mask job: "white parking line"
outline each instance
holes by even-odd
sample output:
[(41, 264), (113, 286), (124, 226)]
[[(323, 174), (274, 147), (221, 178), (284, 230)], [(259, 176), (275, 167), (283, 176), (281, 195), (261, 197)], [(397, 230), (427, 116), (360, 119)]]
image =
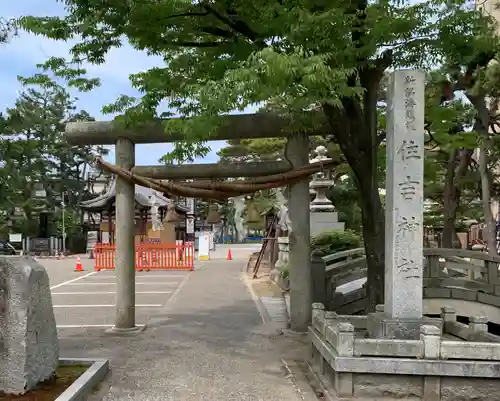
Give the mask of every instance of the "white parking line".
[[(114, 291), (107, 291), (102, 292), (53, 292), (52, 295), (91, 295), (110, 294), (116, 294), (116, 292)], [(134, 293), (139, 294), (169, 294), (173, 292), (174, 291), (137, 291)]]
[[(53, 308), (82, 308), (109, 307), (115, 307), (115, 304), (88, 304), (86, 305), (53, 305)], [(135, 307), (139, 307), (152, 308), (160, 307), (163, 305), (161, 304), (136, 304)]]
[(136, 294), (170, 294), (174, 291), (136, 291)]
[(97, 273), (97, 272), (93, 271), (95, 272), (91, 272), (84, 275), (71, 280), (52, 286), (50, 289), (51, 290), (61, 287), (68, 284), (73, 283), (80, 280), (93, 275)]
[[(147, 275), (149, 274), (137, 275), (136, 273), (136, 278), (142, 278), (140, 279), (147, 278), (173, 278), (183, 278), (186, 276), (184, 275), (173, 275), (169, 274), (157, 275)], [(92, 278), (114, 278), (117, 276), (111, 275), (101, 274), (98, 276)]]
[[(110, 328), (115, 326), (111, 324), (109, 325), (89, 325), (84, 324), (80, 325), (58, 325), (55, 327), (60, 328)], [(144, 327), (144, 324), (137, 324), (136, 326), (140, 327)]]
[[(114, 282), (86, 282), (82, 283), (67, 283), (66, 285), (74, 286), (97, 285), (116, 285), (116, 283)], [(178, 281), (174, 281), (170, 282), (137, 282), (134, 284), (139, 285), (176, 285), (180, 282)]]

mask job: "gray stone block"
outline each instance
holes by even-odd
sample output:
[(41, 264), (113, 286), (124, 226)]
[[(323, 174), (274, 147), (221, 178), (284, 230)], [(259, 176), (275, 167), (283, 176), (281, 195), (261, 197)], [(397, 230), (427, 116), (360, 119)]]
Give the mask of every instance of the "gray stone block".
[(445, 288), (424, 288), (423, 290), (423, 294), (424, 298), (451, 298), (451, 289)]
[(328, 231), (336, 230), (340, 231), (344, 231), (345, 227), (345, 223), (341, 222), (338, 222), (338, 212), (310, 212), (310, 236), (316, 236)]
[(52, 377), (58, 365), (59, 351), (56, 324), (54, 316), (48, 275), (43, 267), (31, 257), (0, 257), (0, 391), (12, 394), (21, 394), (31, 389), (39, 383)]
[(478, 294), (476, 290), (470, 290), (464, 289), (452, 288), (451, 291), (451, 297), (455, 299), (467, 300), (472, 301), (476, 301), (477, 299), (477, 294)]
[(479, 292), (477, 294), (477, 301), (485, 304), (492, 305), (498, 307), (500, 307), (500, 296), (493, 295)]
[(404, 319), (392, 318), (387, 314), (383, 312), (377, 312), (367, 315), (367, 329), (369, 338), (388, 339), (399, 339), (418, 340), (420, 337), (420, 330), (421, 326), (426, 325), (437, 326), (442, 333), (442, 320), (425, 317), (418, 319)]

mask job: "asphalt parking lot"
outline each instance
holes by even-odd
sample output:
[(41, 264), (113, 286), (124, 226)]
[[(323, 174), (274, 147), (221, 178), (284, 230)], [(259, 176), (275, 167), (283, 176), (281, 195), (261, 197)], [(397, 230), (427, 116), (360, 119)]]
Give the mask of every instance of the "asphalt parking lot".
[[(53, 306), (60, 338), (73, 336), (86, 335), (90, 333), (101, 333), (107, 329), (113, 327), (115, 318), (115, 293), (116, 287), (114, 271), (94, 272), (94, 260), (89, 258), (85, 255), (81, 255), (81, 261), (84, 272), (75, 272), (76, 258), (66, 258), (58, 260), (50, 259), (37, 259), (45, 267), (50, 279)], [(151, 317), (163, 308), (171, 297), (194, 272), (169, 270), (171, 271), (162, 271), (136, 272), (136, 325), (142, 325), (147, 324)], [(227, 258), (228, 249), (232, 249), (232, 259), (247, 259), (251, 253), (259, 250), (261, 244), (241, 244), (239, 245), (218, 245), (217, 250), (211, 253), (211, 260), (220, 260), (222, 264)], [(202, 268), (206, 262), (195, 261), (196, 269)]]
[[(66, 328), (73, 333), (77, 330), (87, 330), (93, 328), (104, 330), (114, 325), (115, 311), (115, 291), (116, 287), (114, 271), (108, 271), (94, 272), (93, 267), (93, 260), (81, 258), (84, 272), (74, 272), (76, 259), (52, 260), (39, 260), (46, 268), (49, 275), (51, 285), (52, 299), (57, 326), (60, 332)], [(168, 300), (176, 290), (189, 277), (190, 271), (152, 271), (148, 272), (136, 272), (136, 325), (144, 325), (154, 313), (164, 307)]]

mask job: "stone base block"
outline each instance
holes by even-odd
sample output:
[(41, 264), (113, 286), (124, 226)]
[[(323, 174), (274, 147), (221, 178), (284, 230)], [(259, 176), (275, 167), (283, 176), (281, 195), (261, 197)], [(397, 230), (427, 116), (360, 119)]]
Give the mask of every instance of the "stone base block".
[(345, 223), (341, 222), (338, 222), (338, 212), (310, 212), (310, 232), (311, 236), (315, 236), (319, 235), (324, 232), (333, 230), (344, 231), (345, 227)]
[(105, 334), (111, 335), (122, 336), (133, 336), (143, 332), (146, 328), (146, 324), (141, 326), (134, 326), (136, 327), (121, 329), (123, 328), (116, 328), (114, 325), (112, 328), (105, 330)]
[(420, 319), (404, 319), (392, 318), (387, 314), (383, 312), (376, 312), (368, 315), (367, 318), (367, 329), (369, 338), (392, 339), (397, 339), (418, 340), (420, 337), (420, 327), (423, 325), (432, 325), (438, 327), (442, 334), (443, 323), (441, 319), (424, 317)]

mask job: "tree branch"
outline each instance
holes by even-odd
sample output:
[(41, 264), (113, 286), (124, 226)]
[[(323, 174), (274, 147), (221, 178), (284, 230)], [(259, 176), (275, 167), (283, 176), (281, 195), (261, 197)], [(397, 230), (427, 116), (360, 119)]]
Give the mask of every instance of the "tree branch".
[(171, 45), (183, 47), (205, 48), (210, 48), (217, 47), (221, 45), (227, 44), (230, 43), (225, 41), (205, 42), (201, 42), (179, 41), (177, 42), (172, 42)]
[(189, 12), (178, 14), (171, 15), (165, 18), (168, 19), (182, 17), (201, 17), (210, 15), (210, 12), (206, 11), (204, 12)]
[(230, 18), (223, 15), (216, 10), (211, 6), (207, 4), (203, 4), (203, 7), (221, 22), (228, 26), (237, 33), (243, 36), (248, 39), (253, 43), (261, 48), (268, 47), (263, 40), (259, 39), (259, 35), (254, 31), (244, 22), (240, 20), (234, 21)]
[(231, 39), (236, 37), (234, 33), (220, 28), (214, 27), (210, 27), (206, 26), (208, 27), (203, 27), (196, 29), (201, 32), (210, 34), (214, 36), (222, 37), (224, 38)]

